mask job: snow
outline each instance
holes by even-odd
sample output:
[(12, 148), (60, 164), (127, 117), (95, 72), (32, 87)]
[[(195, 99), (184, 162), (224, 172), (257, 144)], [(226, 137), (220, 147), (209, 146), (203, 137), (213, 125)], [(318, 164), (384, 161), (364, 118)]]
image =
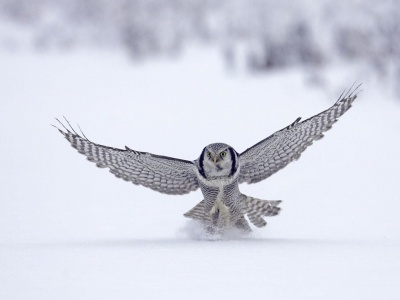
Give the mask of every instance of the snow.
[[(252, 76), (243, 72), (227, 73), (220, 61), (220, 53), (211, 49), (192, 48), (180, 59), (161, 58), (147, 63), (133, 63), (116, 52), (85, 50), (62, 53), (0, 53), (1, 128), (0, 251), (0, 299), (216, 299), (262, 298), (281, 299), (397, 299), (400, 292), (400, 233), (398, 173), (400, 167), (398, 131), (400, 127), (400, 105), (372, 82), (344, 65), (322, 69), (328, 79), (325, 89), (310, 85), (302, 69), (289, 69), (265, 75)], [(205, 145), (214, 142), (226, 142), (240, 152), (301, 116), (307, 118), (329, 107), (354, 80), (363, 82), (363, 90), (352, 109), (344, 115), (323, 140), (316, 142), (297, 161), (265, 181), (254, 185), (241, 185), (242, 193), (263, 199), (283, 200), (281, 215), (267, 219), (269, 225), (248, 237), (226, 237), (220, 240), (207, 240), (201, 237), (195, 224), (181, 215), (202, 199), (199, 191), (183, 196), (168, 196), (116, 179), (107, 171), (96, 168), (75, 151), (50, 124), (55, 124), (53, 117), (66, 116), (74, 126), (78, 122), (87, 136), (95, 142), (121, 148), (126, 145), (134, 149), (186, 159), (196, 159)]]

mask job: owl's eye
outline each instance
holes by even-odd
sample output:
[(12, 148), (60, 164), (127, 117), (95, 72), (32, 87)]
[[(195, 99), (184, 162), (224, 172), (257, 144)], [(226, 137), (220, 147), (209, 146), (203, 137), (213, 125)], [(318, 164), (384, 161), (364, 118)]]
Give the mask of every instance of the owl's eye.
[(224, 151), (220, 153), (221, 158), (222, 158), (226, 157), (226, 153), (227, 155), (226, 151)]
[(210, 158), (211, 158), (211, 153), (209, 152), (207, 152), (207, 157)]

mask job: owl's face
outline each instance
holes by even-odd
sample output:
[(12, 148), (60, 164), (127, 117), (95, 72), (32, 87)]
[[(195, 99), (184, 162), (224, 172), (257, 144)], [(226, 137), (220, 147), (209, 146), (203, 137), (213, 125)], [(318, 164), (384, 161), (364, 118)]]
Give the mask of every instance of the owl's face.
[(236, 173), (237, 168), (239, 160), (236, 152), (233, 148), (228, 145), (220, 143), (217, 143), (208, 145), (204, 148), (198, 161), (199, 171), (201, 175), (206, 178), (222, 177), (226, 177), (231, 176)]

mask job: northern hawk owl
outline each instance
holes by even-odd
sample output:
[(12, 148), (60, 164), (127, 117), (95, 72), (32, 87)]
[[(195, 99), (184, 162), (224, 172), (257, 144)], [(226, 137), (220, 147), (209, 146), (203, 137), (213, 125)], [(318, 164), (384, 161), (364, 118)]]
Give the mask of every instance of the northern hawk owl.
[(251, 230), (245, 215), (251, 223), (258, 227), (262, 227), (267, 224), (263, 217), (274, 216), (278, 214), (280, 210), (278, 206), (281, 201), (262, 200), (242, 194), (239, 189), (239, 183), (256, 183), (267, 178), (283, 168), (291, 162), (298, 159), (303, 151), (315, 141), (321, 139), (325, 131), (329, 130), (339, 117), (349, 109), (357, 96), (356, 89), (351, 92), (343, 93), (332, 107), (304, 121), (297, 119), (291, 124), (275, 133), (239, 154), (233, 147), (223, 143), (214, 143), (207, 146), (203, 149), (198, 159), (190, 161), (133, 150), (127, 147), (123, 149), (114, 148), (94, 143), (87, 139), (84, 134), (80, 135), (72, 128), (68, 129), (60, 122), (65, 130), (58, 129), (78, 152), (85, 155), (89, 161), (95, 162), (98, 167), (107, 168), (117, 177), (135, 184), (144, 186), (159, 192), (167, 194), (185, 194), (200, 188), (204, 198), (194, 207), (183, 215), (189, 218), (200, 220), (211, 233), (222, 232), (228, 228), (235, 227), (245, 231)]

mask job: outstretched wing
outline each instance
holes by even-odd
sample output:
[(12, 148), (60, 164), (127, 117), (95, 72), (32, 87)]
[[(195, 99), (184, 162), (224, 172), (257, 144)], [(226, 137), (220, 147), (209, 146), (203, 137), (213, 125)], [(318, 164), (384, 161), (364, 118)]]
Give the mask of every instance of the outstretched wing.
[(265, 179), (286, 166), (292, 161), (298, 159), (304, 150), (315, 141), (323, 138), (323, 132), (329, 130), (339, 117), (345, 113), (351, 106), (357, 96), (356, 92), (359, 86), (350, 93), (351, 88), (345, 95), (342, 94), (334, 105), (328, 109), (304, 121), (300, 122), (301, 117), (287, 127), (273, 134), (240, 154), (239, 158), (240, 162), (240, 169), (239, 182), (255, 183)]
[(56, 127), (79, 153), (84, 154), (88, 160), (94, 162), (99, 167), (107, 167), (117, 177), (133, 183), (137, 185), (141, 185), (166, 194), (185, 194), (195, 190), (199, 187), (196, 175), (194, 170), (195, 166), (193, 162), (169, 157), (156, 155), (149, 153), (136, 151), (128, 148), (125, 150), (99, 145), (88, 140), (82, 132), (83, 137), (76, 133), (71, 126), (71, 131), (60, 122), (60, 124), (64, 127), (65, 131)]

